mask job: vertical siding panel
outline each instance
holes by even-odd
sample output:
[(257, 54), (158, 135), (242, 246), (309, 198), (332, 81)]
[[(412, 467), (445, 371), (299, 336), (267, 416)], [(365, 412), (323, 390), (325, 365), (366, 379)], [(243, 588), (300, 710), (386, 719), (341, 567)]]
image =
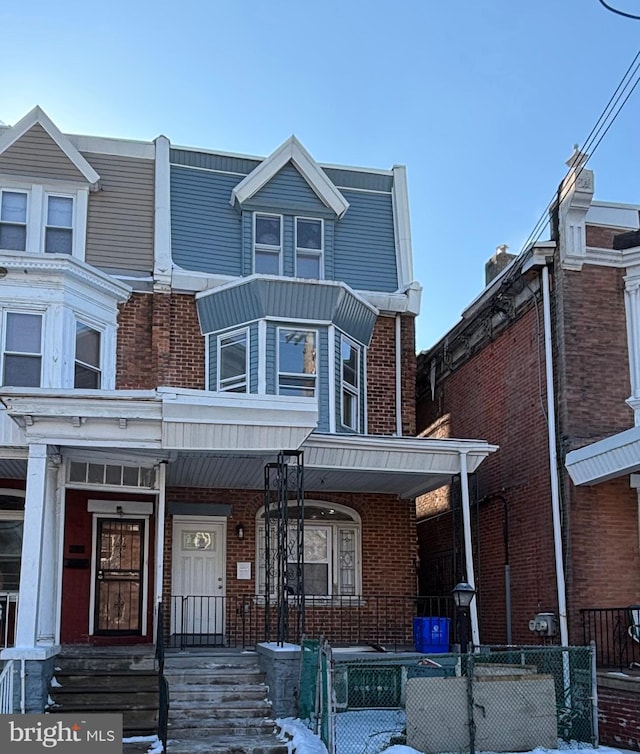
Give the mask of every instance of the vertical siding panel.
[(249, 211), (242, 211), (242, 245), (241, 252), (243, 275), (247, 276), (253, 273), (253, 213)]
[(276, 343), (277, 333), (275, 323), (267, 322), (266, 365), (266, 393), (272, 395), (277, 393), (276, 383), (277, 377), (277, 348)]
[(214, 392), (217, 388), (217, 335), (208, 335), (209, 360), (208, 389)]
[(283, 272), (285, 276), (294, 276), (295, 272), (294, 221), (294, 217), (285, 215), (283, 219)]
[(329, 420), (329, 382), (328, 365), (329, 361), (328, 356), (328, 332), (326, 327), (319, 328), (318, 337), (318, 355), (316, 367), (317, 371), (318, 424), (317, 431), (322, 432), (328, 432), (330, 427)]
[(259, 330), (258, 323), (256, 321), (250, 325), (250, 363), (249, 386), (249, 393), (258, 394), (258, 372), (259, 344), (258, 340), (259, 336)]
[(334, 249), (334, 220), (325, 220), (324, 225), (324, 277), (328, 280), (335, 280)]

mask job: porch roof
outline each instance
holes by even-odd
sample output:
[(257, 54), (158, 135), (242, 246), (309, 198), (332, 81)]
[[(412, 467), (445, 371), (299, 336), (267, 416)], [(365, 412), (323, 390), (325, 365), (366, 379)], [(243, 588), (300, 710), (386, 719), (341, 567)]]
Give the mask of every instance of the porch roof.
[(1, 396), (9, 414), (24, 430), (27, 441), (60, 446), (61, 454), (99, 461), (106, 456), (112, 461), (121, 454), (123, 462), (137, 459), (141, 466), (167, 460), (167, 484), (174, 487), (211, 487), (227, 489), (263, 489), (265, 463), (274, 462), (280, 449), (304, 451), (305, 489), (316, 492), (362, 492), (392, 494), (409, 499), (446, 484), (461, 471), (464, 455), (468, 474), (498, 447), (481, 440), (323, 434), (312, 433), (317, 425), (317, 404), (310, 399), (269, 396), (244, 396), (162, 388), (155, 391), (100, 391), (3, 389)]
[(565, 461), (565, 465), (575, 485), (592, 485), (618, 477), (627, 475), (640, 471), (640, 427), (634, 427), (568, 453)]

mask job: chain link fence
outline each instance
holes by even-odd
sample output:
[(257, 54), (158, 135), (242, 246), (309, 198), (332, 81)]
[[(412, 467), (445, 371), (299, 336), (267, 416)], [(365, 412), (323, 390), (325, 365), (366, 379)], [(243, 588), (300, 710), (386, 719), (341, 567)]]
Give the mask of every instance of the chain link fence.
[(393, 744), (404, 744), (428, 754), (447, 752), (530, 751), (537, 748), (583, 748), (597, 746), (597, 714), (594, 655), (589, 647), (512, 647), (497, 649), (484, 648), (467, 654), (359, 653), (331, 649), (326, 641), (306, 643), (302, 654), (299, 716), (322, 738), (330, 754), (377, 754)]

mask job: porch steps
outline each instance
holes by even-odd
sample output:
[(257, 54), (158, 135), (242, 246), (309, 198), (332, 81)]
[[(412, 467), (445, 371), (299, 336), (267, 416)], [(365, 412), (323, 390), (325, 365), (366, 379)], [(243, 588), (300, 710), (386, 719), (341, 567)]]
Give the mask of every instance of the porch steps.
[(268, 698), (268, 689), (254, 652), (206, 651), (190, 650), (166, 654), (164, 672), (169, 684), (170, 707), (169, 712), (168, 754), (270, 754), (286, 754), (288, 747), (274, 734), (275, 724), (271, 717), (271, 704)]
[(125, 737), (154, 735), (158, 728), (158, 676), (154, 666), (154, 647), (146, 645), (139, 647), (111, 647), (67, 646), (55, 659), (54, 680), (49, 690), (50, 704), (48, 710), (51, 714), (62, 713), (97, 713), (114, 712), (123, 714), (123, 733)]

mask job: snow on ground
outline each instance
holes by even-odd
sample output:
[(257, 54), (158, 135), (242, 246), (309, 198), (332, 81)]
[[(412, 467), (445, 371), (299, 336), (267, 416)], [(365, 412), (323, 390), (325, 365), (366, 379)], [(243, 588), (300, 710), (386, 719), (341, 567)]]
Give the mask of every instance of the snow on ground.
[[(416, 750), (405, 745), (394, 745), (385, 749), (381, 748), (389, 741), (390, 735), (404, 728), (404, 718), (401, 723), (399, 716), (404, 717), (402, 711), (386, 710), (367, 710), (360, 712), (340, 713), (337, 717), (338, 724), (337, 737), (337, 754), (377, 754), (384, 750), (384, 754), (421, 754)], [(312, 733), (300, 719), (286, 718), (277, 721), (282, 732), (281, 738), (288, 741), (289, 751), (298, 754), (327, 754), (327, 750), (320, 738)], [(586, 754), (591, 747), (584, 744), (571, 749), (565, 743), (560, 750), (537, 748), (528, 754)], [(597, 750), (597, 754), (625, 754), (626, 750), (617, 749), (601, 745)], [(371, 734), (371, 714), (375, 716), (378, 733)], [(382, 740), (382, 730), (388, 731), (386, 739)]]
[(162, 743), (157, 736), (135, 736), (122, 739), (123, 744), (128, 743), (149, 743), (149, 748), (146, 754), (162, 754), (164, 750)]

